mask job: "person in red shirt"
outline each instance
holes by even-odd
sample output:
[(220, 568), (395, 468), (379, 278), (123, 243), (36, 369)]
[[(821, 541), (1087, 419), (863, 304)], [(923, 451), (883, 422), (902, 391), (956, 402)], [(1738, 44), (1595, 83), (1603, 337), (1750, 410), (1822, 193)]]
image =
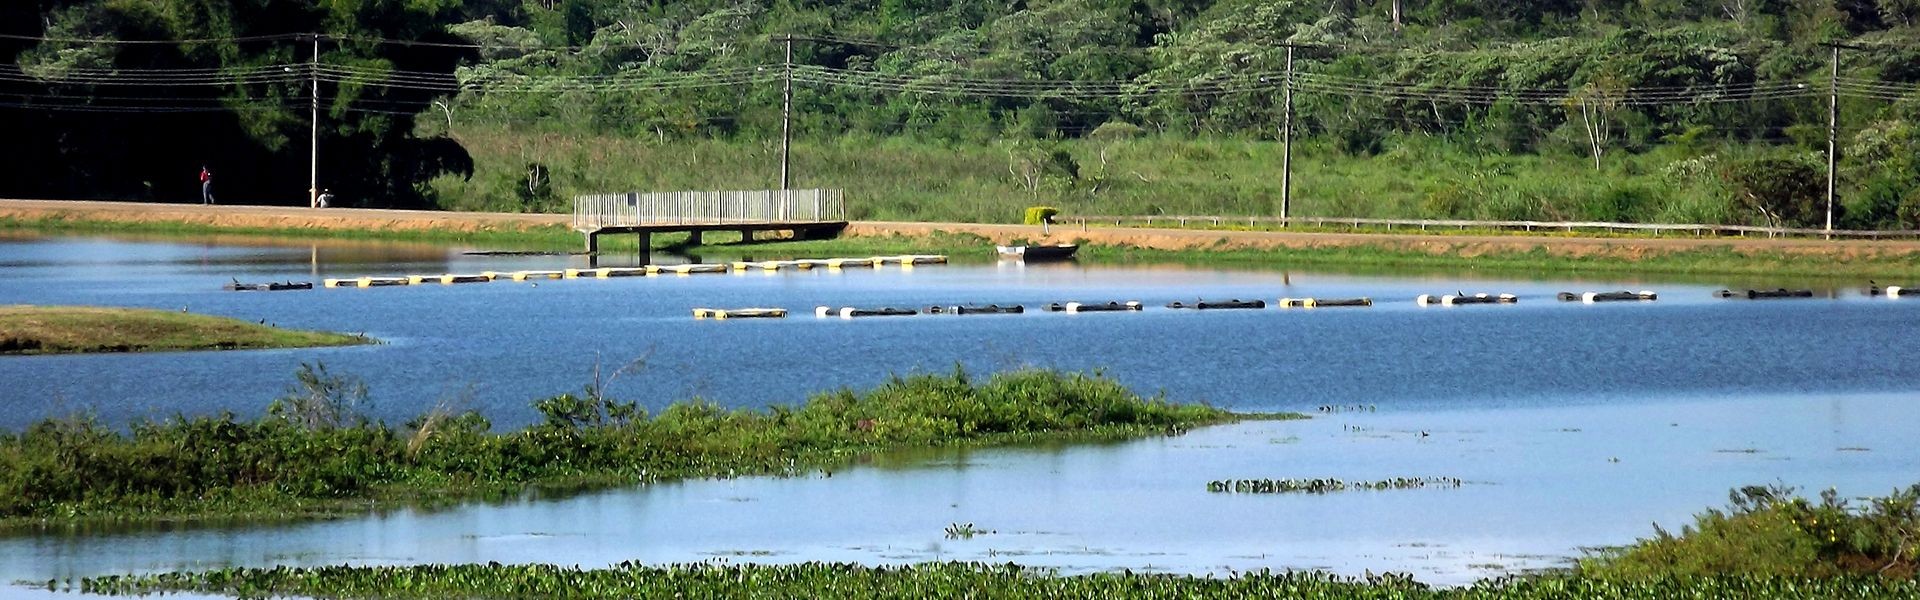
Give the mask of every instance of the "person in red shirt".
[(214, 198), (211, 192), (212, 176), (211, 170), (204, 165), (199, 176), (202, 187), (203, 205), (210, 205), (214, 204)]

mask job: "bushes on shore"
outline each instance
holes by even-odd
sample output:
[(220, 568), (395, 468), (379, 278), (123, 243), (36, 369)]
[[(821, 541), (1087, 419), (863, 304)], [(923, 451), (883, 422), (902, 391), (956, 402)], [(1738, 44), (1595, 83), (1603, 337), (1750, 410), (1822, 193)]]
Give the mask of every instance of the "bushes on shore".
[(1791, 488), (1751, 486), (1732, 491), (1729, 509), (1705, 511), (1677, 536), (1657, 528), (1655, 537), (1583, 562), (1581, 572), (1604, 577), (1642, 577), (1654, 575), (1706, 576), (1725, 572), (1792, 577), (1824, 577), (1840, 575), (1879, 575), (1912, 580), (1920, 563), (1920, 483), (1906, 489), (1853, 506), (1831, 490), (1822, 493), (1818, 502), (1795, 496)]
[(266, 417), (246, 421), (227, 414), (134, 424), (123, 433), (87, 417), (44, 421), (16, 434), (0, 435), (0, 520), (58, 523), (77, 519), (237, 515), (262, 511), (300, 513), (326, 510), (346, 500), (380, 500), (518, 491), (529, 485), (591, 486), (646, 482), (668, 478), (792, 472), (831, 465), (855, 453), (906, 447), (1083, 437), (1120, 437), (1171, 433), (1235, 418), (1223, 410), (1143, 398), (1104, 377), (1036, 370), (1005, 372), (976, 383), (965, 373), (896, 377), (865, 394), (844, 390), (817, 394), (798, 407), (777, 406), (767, 411), (729, 410), (699, 398), (674, 404), (654, 416), (593, 389), (536, 402), (546, 421), (523, 431), (495, 433), (481, 414), (436, 411), (397, 428), (340, 412), (363, 399), (351, 379), (309, 368)]

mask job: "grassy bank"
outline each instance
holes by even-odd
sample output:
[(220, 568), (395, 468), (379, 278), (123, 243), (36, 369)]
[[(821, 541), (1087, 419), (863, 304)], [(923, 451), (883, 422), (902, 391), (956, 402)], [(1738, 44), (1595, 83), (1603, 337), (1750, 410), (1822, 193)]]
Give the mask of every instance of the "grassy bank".
[[(1617, 245), (1570, 252), (1555, 250), (1552, 240), (1495, 245), (1464, 239), (1458, 235), (1440, 233), (1412, 238), (1384, 237), (1374, 241), (1273, 249), (1232, 247), (1224, 243), (1171, 251), (1123, 244), (1086, 243), (1079, 254), (1084, 260), (1104, 264), (1177, 264), (1245, 268), (1312, 268), (1353, 272), (1472, 271), (1514, 274), (1601, 274), (1754, 275), (1838, 279), (1920, 280), (1920, 253), (1875, 248), (1825, 251), (1731, 247), (1653, 248), (1626, 241)], [(392, 229), (245, 228), (169, 222), (126, 223), (76, 218), (0, 219), (0, 230), (53, 234), (157, 235), (162, 236), (247, 235), (270, 239), (332, 239), (437, 243), (486, 249), (563, 252), (580, 250), (580, 234), (559, 226), (483, 231)], [(993, 261), (992, 242), (975, 234), (943, 233), (921, 236), (850, 237), (828, 240), (739, 243), (737, 233), (718, 232), (705, 235), (705, 245), (686, 247), (684, 234), (655, 235), (652, 239), (653, 251), (691, 253), (703, 259), (759, 258), (768, 259), (915, 253), (947, 254), (961, 261)], [(635, 251), (633, 236), (613, 235), (603, 237), (602, 254), (613, 256)]]
[(655, 566), (627, 563), (593, 571), (552, 565), (453, 565), (292, 568), (234, 568), (195, 573), (122, 576), (45, 582), (47, 589), (123, 595), (184, 591), (252, 596), (287, 595), (339, 598), (590, 598), (679, 597), (775, 598), (808, 597), (912, 598), (969, 596), (1017, 598), (1284, 598), (1431, 600), (1664, 600), (1672, 598), (1755, 599), (1904, 599), (1920, 597), (1920, 580), (1914, 579), (1914, 545), (1920, 541), (1920, 484), (1855, 508), (1827, 494), (1816, 504), (1777, 487), (1736, 490), (1732, 508), (1705, 512), (1678, 536), (1659, 531), (1657, 536), (1582, 563), (1575, 569), (1481, 581), (1469, 587), (1435, 589), (1398, 575), (1345, 578), (1310, 572), (1249, 572), (1222, 578), (1126, 573), (1061, 576), (1050, 570), (971, 563), (933, 563), (901, 567), (871, 567), (847, 564), (742, 565), (698, 564)]
[(374, 343), (368, 337), (315, 331), (289, 330), (227, 318), (148, 309), (66, 306), (16, 306), (0, 306), (0, 354), (44, 354), (321, 347)]
[(258, 420), (243, 421), (227, 415), (137, 424), (124, 433), (86, 419), (51, 420), (0, 438), (0, 525), (36, 528), (172, 520), (300, 519), (359, 512), (384, 506), (519, 494), (533, 488), (570, 490), (696, 477), (799, 473), (836, 467), (859, 454), (924, 447), (1118, 439), (1180, 433), (1188, 428), (1249, 418), (1208, 407), (1141, 397), (1103, 377), (1032, 370), (1008, 372), (977, 382), (964, 373), (896, 378), (864, 394), (844, 390), (816, 394), (797, 407), (777, 406), (767, 411), (727, 410), (698, 399), (676, 403), (655, 415), (602, 395), (596, 388), (535, 402), (545, 421), (523, 431), (495, 432), (479, 414), (437, 410), (396, 428), (354, 417), (366, 389), (352, 378), (304, 366), (295, 385)]
[(1599, 250), (1584, 254), (1559, 253), (1542, 246), (1529, 249), (1486, 248), (1481, 244), (1449, 241), (1442, 235), (1418, 244), (1381, 243), (1377, 245), (1331, 246), (1267, 250), (1238, 248), (1170, 251), (1121, 246), (1092, 246), (1081, 251), (1089, 260), (1121, 264), (1172, 263), (1307, 268), (1338, 268), (1343, 270), (1392, 272), (1409, 270), (1468, 271), (1491, 273), (1572, 275), (1585, 274), (1608, 275), (1755, 275), (1834, 279), (1876, 278), (1895, 280), (1920, 277), (1920, 254), (1847, 254), (1802, 253), (1779, 250), (1740, 250), (1722, 247), (1659, 250), (1625, 247), (1615, 251)]

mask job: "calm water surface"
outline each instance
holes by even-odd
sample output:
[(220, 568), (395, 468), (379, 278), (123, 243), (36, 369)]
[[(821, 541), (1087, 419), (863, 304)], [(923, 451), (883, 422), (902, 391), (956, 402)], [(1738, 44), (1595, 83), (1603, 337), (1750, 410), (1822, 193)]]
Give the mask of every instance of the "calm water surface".
[[(583, 259), (567, 257), (468, 257), (447, 249), (408, 247), (252, 247), (76, 239), (0, 242), (0, 303), (95, 304), (180, 309), (295, 327), (367, 333), (387, 343), (368, 347), (240, 352), (26, 357), (0, 359), (0, 427), (15, 428), (44, 417), (90, 408), (111, 422), (223, 411), (256, 415), (302, 362), (318, 362), (368, 381), (378, 414), (399, 423), (452, 396), (511, 428), (532, 420), (531, 400), (581, 388), (598, 362), (610, 369), (645, 356), (648, 368), (614, 383), (614, 392), (654, 406), (699, 394), (733, 407), (801, 402), (808, 391), (876, 385), (891, 373), (950, 370), (956, 362), (984, 371), (1020, 365), (1104, 370), (1138, 389), (1247, 410), (1304, 409), (1324, 404), (1366, 403), (1403, 409), (1522, 407), (1758, 394), (1900, 392), (1920, 389), (1920, 362), (1903, 350), (1920, 330), (1920, 303), (1863, 298), (1850, 289), (1836, 300), (1736, 302), (1710, 298), (1717, 286), (1636, 281), (1513, 281), (1475, 277), (1375, 277), (1179, 268), (1022, 267), (1013, 264), (561, 281), (256, 293), (219, 292), (225, 282), (566, 267)], [(815, 305), (911, 306), (980, 302), (1036, 304), (1070, 300), (1142, 300), (1157, 309), (1133, 314), (941, 316), (844, 321), (811, 318)], [(1172, 299), (1373, 296), (1383, 303), (1370, 309), (1193, 313), (1156, 308)], [(1587, 306), (1553, 301), (1558, 291), (1658, 287), (1661, 303)], [(1412, 296), (1458, 290), (1520, 293), (1520, 305), (1420, 309)], [(785, 306), (805, 315), (773, 321), (693, 321), (691, 307)]]
[[(1300, 422), (1242, 424), (1130, 444), (885, 458), (827, 476), (700, 481), (571, 497), (413, 511), (299, 526), (0, 539), (0, 581), (229, 565), (446, 562), (799, 561), (1009, 560), (1076, 571), (1125, 568), (1213, 574), (1262, 567), (1408, 571), (1437, 584), (1562, 563), (1584, 546), (1622, 544), (1723, 501), (1729, 487), (1773, 481), (1866, 496), (1920, 480), (1920, 450), (1910, 440), (1920, 416), (1920, 365), (1905, 349), (1920, 330), (1920, 303), (1863, 298), (1850, 289), (1808, 301), (1730, 302), (1709, 297), (1720, 286), (1769, 286), (1769, 281), (1515, 280), (1473, 275), (1394, 277), (1150, 267), (959, 265), (896, 269), (486, 284), (251, 294), (218, 292), (223, 282), (583, 266), (568, 257), (468, 257), (446, 248), (365, 245), (267, 246), (61, 239), (0, 241), (0, 303), (95, 304), (192, 310), (295, 327), (366, 332), (388, 343), (354, 349), (0, 358), (0, 428), (86, 408), (110, 422), (227, 410), (254, 415), (304, 361), (366, 378), (381, 414), (396, 423), (454, 396), (508, 428), (528, 422), (530, 399), (579, 388), (593, 367), (646, 356), (648, 368), (615, 383), (615, 393), (656, 405), (698, 393), (735, 407), (800, 402), (807, 390), (871, 386), (893, 372), (1034, 365), (1103, 370), (1139, 389), (1246, 410), (1307, 410), (1327, 403), (1377, 406)], [(1128, 299), (1158, 305), (1174, 299), (1365, 295), (1383, 302), (1372, 309), (966, 317), (692, 322), (691, 307), (893, 305)], [(1206, 493), (1210, 478), (1378, 477), (1458, 476), (1472, 483), (1460, 489), (1260, 497)], [(1458, 290), (1520, 293), (1519, 306), (1417, 309), (1410, 297)], [(1586, 306), (1553, 302), (1553, 292), (1631, 288), (1661, 291), (1660, 303)], [(967, 540), (944, 539), (943, 527), (966, 521), (993, 532)]]

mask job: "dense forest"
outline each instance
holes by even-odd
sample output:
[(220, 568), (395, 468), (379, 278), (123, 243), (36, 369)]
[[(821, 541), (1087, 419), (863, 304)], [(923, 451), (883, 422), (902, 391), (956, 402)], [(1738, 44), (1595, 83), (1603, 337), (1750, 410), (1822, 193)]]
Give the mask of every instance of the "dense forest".
[(1920, 0), (867, 0), (815, 2), (740, 0), (141, 0), (19, 0), (0, 7), (0, 127), (8, 133), (0, 196), (196, 201), (199, 167), (212, 167), (223, 202), (305, 204), (311, 111), (318, 107), (319, 183), (350, 205), (562, 212), (575, 192), (776, 187), (783, 85), (792, 81), (795, 187), (846, 187), (855, 218), (1016, 220), (1023, 205), (1050, 203), (1079, 214), (1276, 215), (1286, 95), (1294, 96), (1295, 216), (1456, 217), (1823, 225), (1831, 97), (1838, 97), (1838, 227), (1920, 228), (1920, 171), (1914, 125), (1920, 117)]

